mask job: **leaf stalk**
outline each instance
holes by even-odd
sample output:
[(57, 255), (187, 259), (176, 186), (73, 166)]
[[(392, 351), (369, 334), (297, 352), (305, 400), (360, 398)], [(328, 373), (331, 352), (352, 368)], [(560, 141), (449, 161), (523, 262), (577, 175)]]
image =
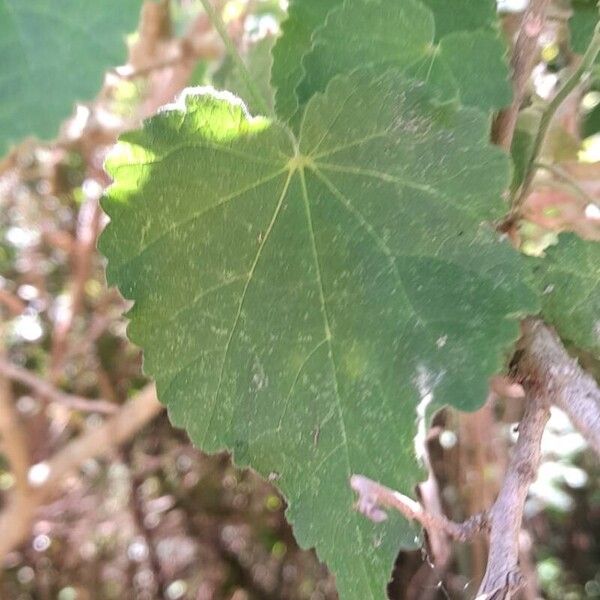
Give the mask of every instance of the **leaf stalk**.
[(538, 170), (544, 170), (554, 175), (564, 186), (566, 188), (580, 198), (580, 199), (589, 204), (595, 204), (595, 199), (586, 192), (569, 173), (558, 165), (549, 164), (541, 162), (536, 162), (533, 167)]
[(513, 218), (517, 216), (527, 196), (538, 166), (538, 157), (542, 148), (551, 124), (558, 109), (574, 89), (578, 86), (585, 74), (589, 72), (600, 52), (600, 22), (598, 22), (594, 30), (594, 34), (586, 51), (580, 63), (549, 103), (542, 115), (537, 133), (533, 143), (531, 152), (526, 170), (526, 174), (521, 191), (515, 198), (510, 213)]
[(223, 42), (228, 53), (238, 68), (243, 79), (254, 100), (264, 115), (273, 116), (264, 97), (255, 84), (253, 79), (235, 44), (229, 34), (220, 14), (213, 6), (210, 0), (200, 0), (207, 15)]

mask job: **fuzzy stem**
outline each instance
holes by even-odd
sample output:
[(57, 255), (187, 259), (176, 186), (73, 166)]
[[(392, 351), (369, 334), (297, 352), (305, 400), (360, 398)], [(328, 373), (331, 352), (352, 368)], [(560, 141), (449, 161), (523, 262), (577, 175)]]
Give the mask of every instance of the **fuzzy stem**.
[(518, 214), (529, 192), (536, 170), (536, 164), (551, 124), (558, 109), (566, 99), (580, 83), (583, 77), (592, 67), (600, 51), (600, 21), (595, 27), (593, 36), (587, 49), (579, 65), (556, 94), (543, 112), (531, 152), (526, 170), (526, 174), (521, 192), (515, 199), (511, 211), (513, 215)]
[(239, 69), (244, 82), (263, 114), (272, 116), (272, 112), (269, 108), (267, 103), (254, 82), (252, 77), (237, 48), (228, 33), (225, 25), (219, 13), (212, 5), (210, 0), (201, 0), (203, 6), (207, 15), (221, 38), (229, 54)]

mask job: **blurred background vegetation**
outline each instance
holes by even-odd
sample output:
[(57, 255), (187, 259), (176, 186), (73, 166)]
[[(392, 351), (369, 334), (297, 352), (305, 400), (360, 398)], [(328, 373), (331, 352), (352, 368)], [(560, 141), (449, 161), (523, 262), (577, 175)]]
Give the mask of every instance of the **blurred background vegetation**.
[[(9, 600), (165, 599), (228, 600), (327, 600), (336, 598), (335, 583), (312, 551), (299, 550), (284, 516), (285, 503), (272, 485), (248, 471), (235, 470), (226, 455), (208, 456), (191, 447), (184, 434), (172, 428), (143, 375), (141, 353), (126, 340), (126, 304), (105, 282), (103, 261), (95, 249), (96, 237), (106, 222), (97, 202), (109, 181), (101, 166), (118, 134), (134, 127), (189, 85), (214, 85), (247, 97), (243, 84), (197, 0), (161, 1), (144, 3), (138, 31), (129, 36), (129, 63), (109, 71), (95, 101), (78, 105), (53, 143), (24, 140), (0, 164), (0, 430), (3, 444), (0, 465), (0, 557), (2, 564), (0, 598)], [(521, 555), (529, 581), (523, 599), (575, 600), (600, 597), (600, 466), (562, 414), (554, 412), (544, 443), (544, 461), (527, 505)], [(538, 183), (528, 203), (529, 221), (521, 233), (534, 253), (561, 230), (572, 229), (592, 238), (598, 235), (599, 214), (589, 214), (589, 199), (599, 197), (600, 69), (563, 111), (544, 152), (578, 183), (580, 194), (553, 173)], [(436, 493), (448, 514), (459, 520), (491, 505), (519, 417), (519, 404), (499, 397), (473, 416), (444, 411), (436, 417), (428, 440)], [(450, 549), (443, 569), (430, 566), (426, 552), (400, 553), (390, 590), (391, 599), (466, 598), (473, 596), (485, 565), (485, 541)], [(270, 51), (286, 7), (276, 0), (223, 0), (215, 3), (259, 84), (269, 93)], [(569, 4), (557, 1), (543, 40), (532, 86), (533, 101), (519, 124), (525, 135), (541, 100), (553, 91), (576, 58), (569, 49), (565, 25)], [(141, 396), (136, 420), (122, 430), (124, 405)], [(502, 19), (509, 40), (520, 14), (507, 12)], [(590, 357), (581, 357), (599, 375), (600, 368)]]

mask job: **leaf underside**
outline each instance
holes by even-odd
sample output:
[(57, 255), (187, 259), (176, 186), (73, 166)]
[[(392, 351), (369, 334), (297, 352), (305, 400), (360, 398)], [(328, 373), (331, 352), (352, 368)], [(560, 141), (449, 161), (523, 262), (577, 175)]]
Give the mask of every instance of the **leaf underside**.
[(0, 0), (0, 127), (0, 156), (14, 143), (29, 135), (52, 139), (57, 133), (59, 124), (70, 114), (75, 100), (83, 101), (92, 99), (101, 88), (103, 72), (109, 67), (122, 64), (126, 54), (125, 35), (135, 28), (142, 0), (104, 0), (100, 2), (85, 0), (63, 0), (52, 2), (45, 0)]
[(206, 451), (232, 450), (238, 465), (250, 465), (265, 476), (273, 473), (289, 504), (288, 515), (300, 545), (313, 546), (336, 575), (340, 596), (345, 599), (382, 598), (399, 545), (415, 545), (415, 530), (393, 514), (384, 525), (374, 525), (354, 512), (348, 478), (362, 472), (410, 495), (421, 474), (414, 453), (415, 420), (429, 408), (447, 403), (472, 411), (485, 400), (488, 376), (498, 371), (518, 335), (518, 318), (538, 309), (518, 254), (497, 238), (487, 223), (504, 211), (500, 196), (510, 180), (506, 155), (487, 144), (488, 120), (480, 111), (436, 103), (428, 88), (393, 70), (378, 78), (363, 70), (332, 80), (324, 95), (317, 94), (308, 104), (298, 139), (282, 125), (248, 117), (242, 104), (225, 94), (188, 95), (183, 109), (163, 113), (146, 123), (143, 130), (125, 135), (108, 167), (115, 181), (102, 204), (112, 221), (101, 238), (100, 249), (109, 258), (108, 279), (136, 303), (130, 313), (129, 336), (145, 350), (145, 371), (157, 380), (158, 393), (176, 424), (185, 427), (194, 443)]

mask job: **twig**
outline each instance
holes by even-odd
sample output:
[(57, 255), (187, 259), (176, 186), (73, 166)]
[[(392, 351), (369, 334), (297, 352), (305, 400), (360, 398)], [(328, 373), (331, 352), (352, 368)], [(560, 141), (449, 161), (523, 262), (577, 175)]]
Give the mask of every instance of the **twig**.
[(246, 86), (264, 115), (271, 115), (272, 111), (269, 107), (262, 94), (256, 85), (236, 46), (231, 39), (223, 22), (220, 13), (213, 8), (210, 0), (201, 0), (203, 6), (207, 15), (221, 38), (230, 56), (238, 68)]
[(55, 402), (72, 409), (84, 412), (93, 412), (105, 414), (113, 414), (118, 410), (118, 406), (105, 400), (97, 399), (90, 399), (80, 396), (66, 393), (61, 391), (48, 382), (36, 376), (32, 372), (17, 366), (0, 357), (0, 373), (11, 380), (16, 381), (30, 388), (40, 395), (41, 398)]
[(524, 385), (537, 386), (551, 402), (566, 413), (575, 427), (586, 439), (592, 448), (600, 455), (600, 388), (594, 378), (583, 370), (576, 359), (570, 357), (556, 334), (539, 319), (528, 319), (523, 324), (523, 354), (519, 362), (519, 373), (523, 380)]
[[(421, 504), (425, 512), (436, 515), (443, 515), (443, 510), (438, 481), (430, 460), (429, 450), (426, 442), (425, 447), (424, 462), (427, 469), (428, 475), (427, 479), (418, 486), (418, 493)], [(449, 537), (444, 530), (430, 530), (428, 532), (428, 540), (429, 554), (432, 564), (432, 571), (444, 571), (450, 561), (452, 554), (452, 548)]]
[(0, 288), (0, 304), (6, 306), (10, 313), (14, 316), (22, 314), (26, 307), (26, 304), (17, 296), (11, 293), (7, 290)]
[(122, 80), (130, 81), (139, 78), (147, 77), (155, 72), (179, 66), (183, 63), (204, 58), (218, 57), (220, 45), (215, 37), (215, 42), (209, 40), (201, 44), (195, 42), (191, 33), (181, 39), (175, 48), (175, 54), (170, 57), (136, 67), (130, 64), (113, 69), (110, 73)]
[[(23, 496), (23, 502), (14, 502), (7, 504), (0, 514), (0, 565), (7, 554), (24, 541), (29, 533), (36, 509), (51, 498), (59, 489), (66, 476), (76, 470), (86, 461), (92, 458), (100, 458), (105, 457), (121, 444), (128, 440), (161, 412), (163, 407), (156, 398), (156, 393), (153, 385), (148, 385), (133, 398), (121, 407), (118, 412), (99, 427), (83, 434), (69, 443), (46, 462), (33, 466), (29, 471), (29, 478), (27, 494)], [(44, 477), (32, 477), (35, 468), (36, 472)]]
[[(508, 450), (506, 442), (497, 432), (496, 402), (498, 381), (491, 382), (487, 400), (480, 410), (473, 413), (460, 413), (456, 415), (458, 430), (457, 464), (456, 483), (460, 491), (460, 497), (464, 504), (464, 514), (472, 515), (489, 510), (499, 492), (502, 474), (506, 469)], [(483, 577), (487, 566), (488, 540), (482, 535), (472, 541), (470, 577), (479, 583)]]
[(519, 426), (519, 436), (514, 448), (500, 492), (489, 514), (490, 532), (490, 547), (486, 571), (477, 596), (477, 600), (509, 600), (524, 585), (525, 580), (519, 569), (519, 534), (522, 526), (523, 510), (529, 487), (535, 479), (540, 459), (540, 450), (542, 435), (550, 413), (547, 399), (530, 388), (526, 387), (529, 395), (524, 414)]
[(547, 9), (551, 0), (530, 0), (527, 10), (522, 20), (520, 29), (513, 50), (511, 59), (513, 88), (513, 100), (510, 106), (499, 114), (494, 124), (493, 136), (495, 143), (508, 151), (510, 150), (519, 112), (525, 98), (531, 75), (535, 62), (539, 37), (544, 27)]
[(28, 446), (21, 422), (15, 410), (12, 392), (9, 381), (0, 373), (0, 441), (2, 452), (6, 458), (15, 480), (15, 490), (20, 494), (26, 494), (28, 487), (28, 475), (30, 463)]
[(441, 530), (445, 532), (452, 538), (461, 541), (466, 541), (485, 528), (485, 516), (477, 515), (462, 523), (457, 523), (449, 520), (443, 515), (426, 512), (420, 504), (407, 496), (380, 484), (362, 475), (352, 475), (350, 482), (352, 489), (358, 493), (357, 509), (363, 514), (375, 522), (380, 522), (386, 519), (387, 515), (380, 507), (387, 507), (398, 511), (408, 519), (416, 521), (422, 525), (426, 530)]
[(134, 68), (130, 65), (113, 69), (110, 73), (121, 79), (129, 81), (142, 77), (146, 77), (156, 71), (177, 66), (182, 62), (191, 59), (189, 55), (180, 50), (176, 55), (138, 68)]
[(164, 407), (158, 402), (153, 384), (149, 384), (134, 397), (121, 407), (119, 411), (98, 428), (92, 430), (69, 443), (66, 447), (56, 453), (48, 463), (50, 471), (46, 487), (54, 488), (61, 483), (65, 475), (76, 469), (86, 460), (93, 457), (100, 458), (108, 456), (113, 450), (126, 441), (162, 411)]
[(587, 203), (595, 204), (596, 200), (591, 196), (562, 168), (558, 165), (548, 164), (541, 162), (536, 162), (534, 165), (535, 168), (541, 170), (545, 170), (551, 173), (582, 200)]
[(580, 63), (555, 95), (543, 112), (532, 147), (521, 191), (516, 197), (511, 208), (513, 214), (518, 213), (528, 193), (536, 171), (535, 165), (553, 119), (558, 109), (571, 93), (581, 82), (582, 78), (592, 67), (600, 51), (600, 21), (595, 27), (593, 36), (587, 49)]
[[(9, 465), (15, 480), (14, 488), (9, 491), (5, 499), (4, 509), (0, 517), (0, 530), (2, 534), (0, 538), (0, 548), (4, 539), (10, 540), (10, 530), (28, 529), (33, 515), (34, 507), (33, 501), (29, 492), (28, 475), (30, 466), (29, 451), (24, 431), (15, 410), (10, 382), (0, 373), (0, 431), (2, 451)], [(4, 519), (2, 515), (7, 515)]]
[(53, 328), (51, 358), (51, 380), (55, 381), (64, 361), (68, 346), (68, 338), (76, 318), (80, 311), (85, 295), (85, 288), (89, 278), (93, 261), (96, 241), (101, 222), (101, 210), (99, 206), (98, 197), (94, 196), (87, 199), (81, 207), (79, 213), (76, 240), (73, 251), (73, 258), (74, 264), (67, 305), (64, 310), (59, 311)]
[(153, 535), (146, 525), (146, 512), (143, 500), (140, 493), (145, 478), (135, 471), (133, 451), (133, 443), (128, 443), (124, 449), (124, 454), (130, 475), (130, 506), (133, 519), (136, 527), (138, 531), (143, 538), (148, 551), (148, 558), (158, 591), (156, 596), (162, 600), (168, 600), (166, 592), (167, 585)]

